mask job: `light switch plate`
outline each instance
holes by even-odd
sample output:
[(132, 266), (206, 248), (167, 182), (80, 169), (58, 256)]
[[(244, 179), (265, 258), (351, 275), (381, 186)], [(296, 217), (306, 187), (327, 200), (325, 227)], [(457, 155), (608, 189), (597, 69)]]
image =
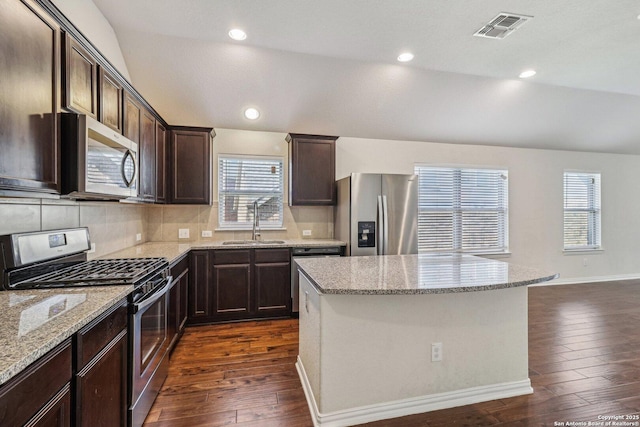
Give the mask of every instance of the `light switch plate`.
[(179, 229), (179, 238), (189, 238), (189, 230), (188, 228), (186, 229)]
[(141, 233), (137, 233), (136, 236), (136, 241), (141, 241), (142, 239), (142, 235)]

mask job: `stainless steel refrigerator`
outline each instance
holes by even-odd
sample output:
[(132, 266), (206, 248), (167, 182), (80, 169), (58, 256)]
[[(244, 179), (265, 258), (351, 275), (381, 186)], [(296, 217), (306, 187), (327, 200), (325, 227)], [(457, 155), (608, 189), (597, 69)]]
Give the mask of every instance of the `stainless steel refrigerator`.
[(417, 254), (418, 175), (374, 174), (353, 173), (350, 176), (337, 181), (337, 193), (338, 201), (335, 211), (335, 238), (347, 242), (346, 254), (351, 256), (370, 255)]

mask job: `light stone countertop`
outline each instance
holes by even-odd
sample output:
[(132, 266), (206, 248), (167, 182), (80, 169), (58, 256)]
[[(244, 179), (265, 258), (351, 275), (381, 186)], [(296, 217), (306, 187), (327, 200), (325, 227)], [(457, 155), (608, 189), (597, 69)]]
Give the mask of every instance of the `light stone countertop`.
[(482, 291), (523, 286), (552, 280), (559, 275), (514, 264), (468, 255), (448, 253), (435, 254), (403, 255), (314, 258), (299, 258), (295, 261), (321, 294), (374, 295), (425, 294)]
[(58, 345), (129, 294), (133, 290), (133, 286), (114, 286), (12, 291), (0, 292), (0, 311), (2, 315), (2, 328), (0, 328), (0, 384), (3, 384)]
[(130, 258), (164, 257), (172, 264), (186, 254), (190, 249), (231, 249), (264, 248), (313, 247), (336, 246), (346, 246), (345, 242), (329, 239), (291, 239), (287, 240), (277, 240), (285, 243), (234, 244), (224, 246), (223, 241), (198, 241), (186, 243), (168, 242), (149, 242), (102, 256), (103, 259)]

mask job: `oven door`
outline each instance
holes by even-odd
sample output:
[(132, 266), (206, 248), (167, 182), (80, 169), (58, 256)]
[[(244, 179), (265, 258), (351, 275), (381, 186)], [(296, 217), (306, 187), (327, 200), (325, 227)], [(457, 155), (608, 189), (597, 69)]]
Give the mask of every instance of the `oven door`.
[(150, 296), (138, 302), (131, 303), (131, 313), (130, 324), (132, 329), (131, 340), (131, 398), (130, 402), (131, 426), (138, 426), (142, 424), (167, 375), (168, 365), (165, 355), (168, 347), (167, 338), (167, 312), (168, 292), (172, 283), (172, 277), (168, 276), (160, 288)]

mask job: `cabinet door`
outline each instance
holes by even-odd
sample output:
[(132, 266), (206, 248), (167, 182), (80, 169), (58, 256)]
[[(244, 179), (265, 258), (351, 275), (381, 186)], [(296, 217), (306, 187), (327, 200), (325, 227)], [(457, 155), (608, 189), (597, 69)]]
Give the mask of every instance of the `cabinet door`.
[(176, 343), (178, 332), (178, 312), (180, 304), (180, 290), (179, 283), (174, 278), (174, 283), (169, 292), (169, 298), (167, 318), (167, 341), (169, 344), (169, 352), (171, 352)]
[(188, 309), (189, 323), (197, 323), (210, 316), (211, 299), (210, 294), (211, 283), (210, 276), (210, 252), (206, 250), (191, 250), (189, 257), (189, 284), (188, 301), (189, 299)]
[(156, 139), (155, 132), (156, 124), (154, 116), (145, 109), (141, 109), (140, 121), (139, 161), (139, 197), (151, 201), (155, 200), (156, 174)]
[(123, 91), (122, 87), (112, 75), (100, 66), (99, 71), (99, 121), (108, 126), (118, 133), (122, 133), (122, 102)]
[(245, 317), (251, 312), (251, 285), (250, 264), (228, 264), (226, 265), (214, 265), (213, 277), (215, 293), (213, 314), (222, 319), (240, 318)]
[(65, 106), (69, 109), (92, 117), (97, 119), (97, 81), (98, 77), (97, 62), (77, 41), (67, 34), (65, 41), (66, 64), (65, 69)]
[(167, 152), (166, 148), (167, 142), (167, 132), (165, 127), (160, 122), (156, 122), (156, 192), (156, 202), (164, 203), (166, 201), (167, 173), (167, 167), (166, 163)]
[(89, 427), (98, 425), (111, 426), (126, 425), (127, 419), (127, 331), (123, 330), (118, 336), (83, 369), (76, 375), (76, 425)]
[(25, 424), (25, 427), (62, 427), (71, 426), (71, 394), (70, 385), (66, 384), (63, 388), (55, 397), (51, 399), (47, 405), (33, 418)]
[(179, 293), (178, 322), (178, 332), (181, 333), (185, 328), (188, 317), (188, 291), (189, 271), (185, 270), (181, 276), (180, 276), (178, 285), (179, 287)]
[(48, 408), (62, 389), (69, 384), (72, 377), (72, 359), (71, 338), (69, 338), (16, 376), (0, 387), (0, 426), (11, 426), (24, 425), (28, 420), (32, 420), (42, 413), (42, 408)]
[(290, 176), (289, 185), (289, 205), (336, 205), (335, 172), (335, 141), (338, 137), (331, 137), (295, 134), (290, 134), (287, 139), (289, 143), (289, 172)]
[(14, 1), (3, 1), (0, 10), (0, 26), (2, 34), (0, 40), (0, 128), (0, 195), (11, 195), (15, 192), (26, 191), (49, 196), (60, 193), (59, 146), (57, 115), (59, 111), (60, 41), (60, 27), (32, 0)]
[(255, 296), (257, 316), (261, 317), (280, 316), (290, 315), (291, 309), (291, 275), (290, 254), (289, 249), (255, 249), (255, 273), (254, 278)]
[(125, 91), (124, 100), (124, 113), (123, 117), (124, 121), (123, 125), (124, 129), (124, 136), (137, 143), (140, 143), (140, 129), (141, 111), (141, 107), (129, 93)]
[(211, 204), (211, 131), (192, 131), (179, 129), (171, 131), (171, 167), (172, 172), (171, 193), (171, 203), (178, 204)]

